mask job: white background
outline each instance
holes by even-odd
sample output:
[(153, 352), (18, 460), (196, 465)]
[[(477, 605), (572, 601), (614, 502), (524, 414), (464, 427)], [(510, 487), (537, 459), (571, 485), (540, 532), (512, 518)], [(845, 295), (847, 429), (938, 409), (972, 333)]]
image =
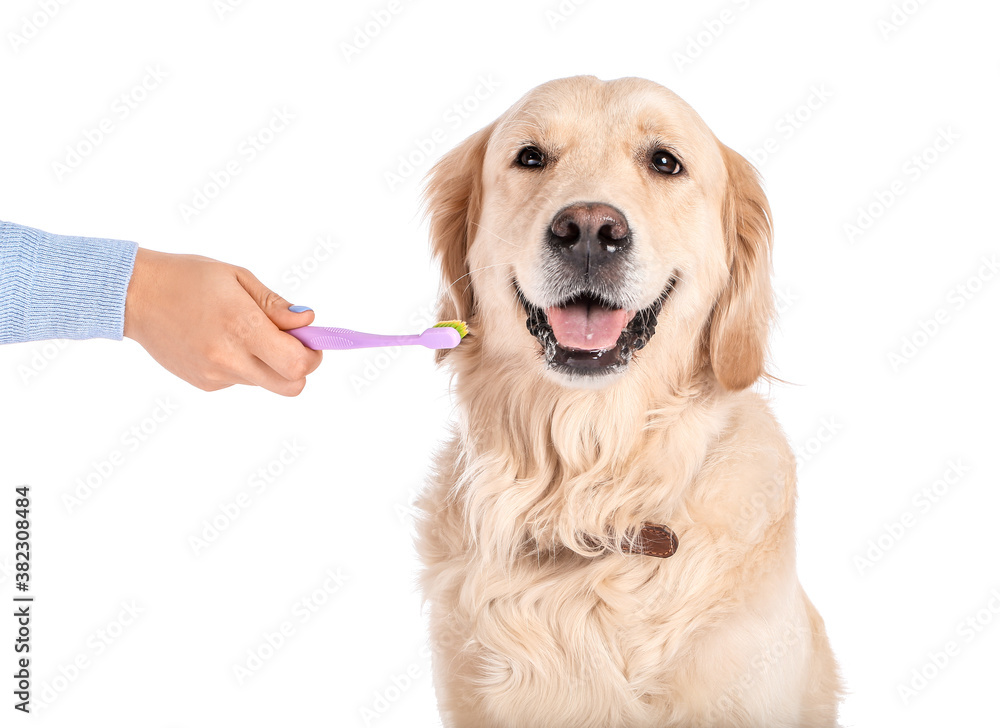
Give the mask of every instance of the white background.
[[(434, 159), (544, 80), (581, 73), (646, 76), (673, 89), (694, 106), (723, 141), (759, 162), (776, 220), (775, 278), (783, 312), (773, 337), (774, 371), (789, 383), (769, 388), (777, 415), (801, 455), (798, 530), (800, 578), (825, 619), (850, 691), (840, 717), (848, 726), (995, 726), (1000, 641), (997, 546), (997, 277), (980, 261), (997, 254), (998, 7), (992, 2), (896, 2), (838, 2), (573, 2), (481, 4), (439, 0), (402, 0), (373, 38), (357, 36), (388, 3), (245, 2), (222, 14), (216, 2), (51, 2), (11, 0), (0, 13), (0, 218), (60, 233), (130, 239), (152, 249), (198, 253), (246, 266), (288, 299), (315, 308), (319, 323), (383, 332), (416, 332), (430, 322), (437, 283), (419, 214), (419, 181)], [(33, 487), (34, 694), (51, 700), (35, 717), (44, 725), (363, 725), (412, 726), (437, 726), (407, 507), (430, 466), (452, 411), (447, 378), (425, 350), (329, 353), (301, 396), (291, 400), (243, 387), (203, 394), (160, 369), (134, 341), (11, 345), (0, 350), (0, 580), (7, 605), (12, 589), (14, 485)], [(181, 210), (234, 158), (242, 169), (202, 212), (185, 220)], [(276, 108), (296, 117), (253, 161), (238, 147), (268, 122)], [(243, 494), (242, 512), (196, 555), (191, 540)], [(3, 676), (13, 670), (13, 618), (0, 625)], [(234, 671), (250, 650), (269, 657), (241, 685)], [(0, 723), (14, 725), (12, 679), (3, 677)], [(81, 143), (106, 116), (114, 126), (91, 150)], [(264, 640), (285, 621), (294, 631), (275, 652)], [(75, 506), (66, 500), (87, 477), (101, 484)], [(137, 91), (149, 66), (167, 74), (152, 90)], [(932, 677), (906, 700), (899, 686), (914, 685), (914, 669)], [(951, 640), (957, 644), (942, 669), (926, 666)], [(447, 138), (424, 155), (420, 144), (437, 128)], [(849, 235), (861, 208), (871, 208), (866, 231)], [(121, 604), (134, 602), (141, 614), (122, 627)], [(946, 320), (929, 336), (920, 327), (941, 309)], [(281, 472), (260, 492), (257, 470)], [(123, 116), (121, 94), (144, 96)], [(324, 603), (311, 612), (302, 602), (316, 591)], [(934, 503), (918, 495), (938, 482)], [(343, 44), (367, 42), (348, 58)], [(126, 433), (145, 427), (142, 443)]]

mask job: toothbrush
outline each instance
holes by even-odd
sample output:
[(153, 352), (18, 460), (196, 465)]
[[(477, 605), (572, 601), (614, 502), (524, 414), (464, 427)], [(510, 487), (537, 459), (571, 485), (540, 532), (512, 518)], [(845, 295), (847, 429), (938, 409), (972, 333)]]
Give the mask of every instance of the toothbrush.
[(309, 348), (316, 350), (341, 350), (392, 346), (421, 345), (431, 349), (448, 349), (456, 347), (468, 332), (467, 325), (461, 321), (447, 321), (438, 323), (420, 334), (408, 335), (383, 335), (366, 333), (340, 328), (308, 326), (286, 331)]

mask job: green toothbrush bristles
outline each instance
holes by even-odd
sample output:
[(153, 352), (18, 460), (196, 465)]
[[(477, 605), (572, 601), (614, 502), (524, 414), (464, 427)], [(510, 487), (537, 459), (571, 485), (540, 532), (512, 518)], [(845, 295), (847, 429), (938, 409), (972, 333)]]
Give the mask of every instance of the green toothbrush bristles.
[(451, 321), (445, 321), (434, 324), (434, 327), (451, 327), (457, 330), (463, 339), (468, 333), (468, 329), (467, 324), (463, 321), (453, 320)]

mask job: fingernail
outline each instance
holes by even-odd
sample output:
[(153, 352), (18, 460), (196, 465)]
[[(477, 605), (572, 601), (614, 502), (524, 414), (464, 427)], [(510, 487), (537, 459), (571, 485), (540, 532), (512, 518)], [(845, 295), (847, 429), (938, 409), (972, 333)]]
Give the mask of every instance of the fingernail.
[(311, 311), (314, 309), (305, 306), (295, 305), (291, 305), (288, 310), (294, 313), (299, 313), (307, 311)]

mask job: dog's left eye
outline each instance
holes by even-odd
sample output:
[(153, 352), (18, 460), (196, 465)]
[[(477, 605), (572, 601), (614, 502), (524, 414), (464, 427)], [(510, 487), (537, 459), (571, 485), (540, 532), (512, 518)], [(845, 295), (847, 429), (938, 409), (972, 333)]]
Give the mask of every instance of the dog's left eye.
[(522, 167), (537, 168), (544, 166), (545, 161), (544, 154), (536, 146), (528, 146), (521, 149), (517, 158), (517, 164)]
[(659, 172), (670, 175), (677, 175), (682, 171), (682, 167), (679, 161), (674, 154), (666, 150), (658, 149), (651, 156), (651, 164), (654, 169)]

